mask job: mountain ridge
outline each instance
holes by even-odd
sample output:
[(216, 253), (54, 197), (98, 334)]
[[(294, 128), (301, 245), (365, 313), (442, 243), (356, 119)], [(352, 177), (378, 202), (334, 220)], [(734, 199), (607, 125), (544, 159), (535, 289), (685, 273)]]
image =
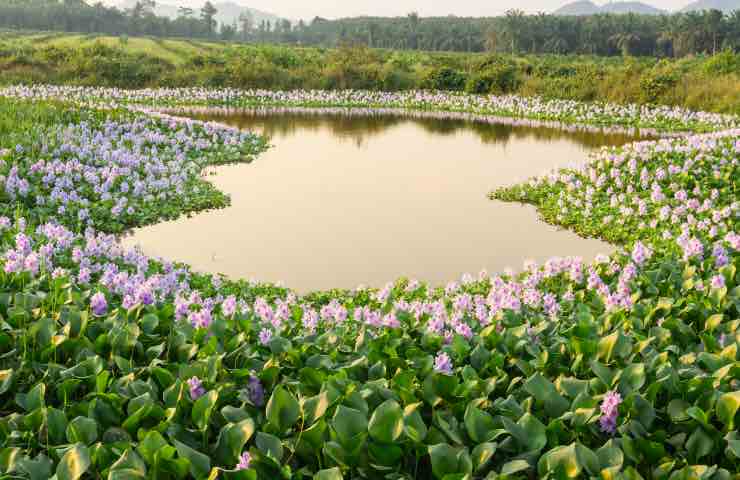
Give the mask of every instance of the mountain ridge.
[[(660, 9), (647, 3), (636, 1), (611, 1), (601, 6), (590, 0), (578, 0), (564, 4), (553, 12), (554, 15), (565, 15), (578, 16), (593, 15), (603, 13), (608, 13), (621, 14), (628, 13), (656, 15), (674, 13), (669, 11)], [(713, 9), (719, 10), (725, 13), (729, 13), (736, 10), (740, 10), (740, 0), (695, 0), (677, 11), (682, 12), (699, 11)]]
[(725, 13), (729, 13), (735, 10), (740, 10), (740, 0), (696, 0), (680, 10), (681, 12), (696, 11), (711, 9), (716, 9), (724, 12)]
[[(239, 16), (244, 12), (248, 12), (252, 15), (255, 26), (259, 25), (263, 21), (269, 21), (272, 25), (277, 21), (283, 20), (282, 18), (274, 14), (238, 4), (229, 0), (212, 3), (218, 11), (214, 19), (220, 24), (225, 24), (230, 25), (235, 22), (239, 23)], [(163, 2), (157, 1), (155, 5), (154, 12), (157, 16), (162, 16), (174, 19), (179, 16), (179, 6)], [(130, 9), (135, 5), (137, 0), (122, 0), (117, 6), (122, 9)], [(200, 7), (193, 8), (195, 16), (199, 16), (199, 11)]]
[(656, 15), (669, 13), (645, 3), (637, 1), (626, 1), (610, 2), (602, 6), (600, 6), (589, 0), (579, 0), (564, 5), (553, 12), (556, 15), (572, 15), (576, 16), (587, 15), (592, 15), (602, 13), (612, 13), (617, 14), (630, 13)]

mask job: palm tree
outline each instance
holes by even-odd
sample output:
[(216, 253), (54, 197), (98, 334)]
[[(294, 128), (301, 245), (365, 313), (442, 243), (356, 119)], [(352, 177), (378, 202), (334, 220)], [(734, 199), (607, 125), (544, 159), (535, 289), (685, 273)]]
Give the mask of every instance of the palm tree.
[(407, 15), (408, 26), (409, 30), (409, 48), (414, 49), (418, 49), (418, 29), (420, 22), (419, 16), (417, 12), (412, 12)]
[(720, 10), (712, 9), (704, 12), (705, 22), (705, 27), (712, 40), (712, 55), (716, 54), (718, 46), (718, 36), (720, 35), (722, 27), (723, 14)]
[(640, 41), (640, 37), (633, 33), (630, 32), (626, 33), (622, 33), (614, 35), (608, 40), (612, 43), (621, 51), (624, 57), (631, 56), (634, 50), (634, 46)]
[(506, 11), (503, 21), (504, 23), (502, 32), (510, 43), (512, 54), (516, 53), (518, 46), (518, 39), (524, 32), (525, 15), (523, 11), (516, 9), (513, 9)]
[(206, 26), (206, 31), (210, 37), (213, 33), (216, 22), (214, 18), (218, 11), (210, 1), (206, 1), (204, 5), (201, 10), (201, 17)]
[(241, 33), (243, 41), (247, 41), (252, 30), (254, 25), (254, 21), (253, 16), (250, 11), (243, 11), (239, 16), (239, 22), (241, 26)]

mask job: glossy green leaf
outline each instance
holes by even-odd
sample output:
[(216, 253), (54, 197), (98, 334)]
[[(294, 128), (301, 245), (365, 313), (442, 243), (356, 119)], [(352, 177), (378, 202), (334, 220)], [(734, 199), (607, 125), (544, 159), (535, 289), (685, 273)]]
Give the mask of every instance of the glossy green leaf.
[(217, 405), (218, 397), (218, 392), (214, 390), (211, 390), (196, 400), (192, 409), (191, 416), (194, 423), (199, 429), (203, 430), (207, 428), (212, 414)]
[(386, 400), (374, 410), (368, 425), (368, 430), (371, 437), (375, 440), (382, 443), (391, 443), (396, 441), (402, 434), (404, 425), (403, 420), (403, 413), (399, 404), (394, 400)]
[(90, 445), (96, 441), (98, 437), (97, 423), (93, 420), (89, 418), (80, 416), (69, 422), (66, 429), (66, 434), (67, 438), (70, 443), (82, 443), (88, 445)]
[(69, 448), (64, 454), (57, 465), (56, 474), (58, 480), (77, 480), (83, 476), (90, 466), (91, 462), (88, 449), (83, 443), (76, 443)]
[(294, 396), (281, 386), (278, 386), (273, 392), (266, 406), (266, 413), (268, 421), (282, 433), (293, 427), (300, 417), (301, 412), (299, 403)]

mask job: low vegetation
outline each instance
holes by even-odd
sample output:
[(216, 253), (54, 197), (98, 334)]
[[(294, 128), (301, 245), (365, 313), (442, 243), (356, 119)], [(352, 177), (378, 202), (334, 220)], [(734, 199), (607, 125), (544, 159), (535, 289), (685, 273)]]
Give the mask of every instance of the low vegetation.
[(662, 104), (698, 110), (738, 114), (740, 110), (740, 56), (728, 50), (713, 56), (684, 58), (680, 60), (614, 57), (522, 56), (394, 51), (352, 47), (329, 49), (230, 44), (181, 40), (49, 34), (7, 34), (0, 38), (0, 84), (54, 84), (103, 86), (130, 88), (153, 87), (261, 88), (274, 90), (313, 89), (369, 89), (392, 91), (421, 89), (455, 91), (479, 94), (513, 94), (582, 101), (604, 101), (614, 103)]
[[(19, 87), (0, 90), (0, 170), (2, 174), (0, 328), (0, 471), (8, 477), (38, 479), (220, 478), (407, 479), (585, 478), (732, 479), (740, 466), (738, 351), (740, 312), (738, 168), (740, 150), (738, 118), (676, 110), (526, 100), (518, 97), (472, 97), (439, 93), (389, 94), (366, 92), (245, 92), (207, 89), (130, 91), (76, 88)], [(554, 258), (541, 265), (528, 264), (520, 274), (468, 275), (441, 288), (403, 278), (380, 289), (319, 292), (300, 298), (288, 290), (194, 274), (187, 267), (125, 251), (107, 233), (222, 204), (225, 199), (198, 177), (204, 165), (250, 159), (265, 147), (259, 138), (223, 127), (155, 113), (156, 107), (222, 106), (235, 99), (242, 103), (324, 106), (350, 105), (516, 115), (575, 124), (649, 124), (660, 130), (715, 130), (601, 151), (580, 171), (565, 170), (493, 193), (499, 199), (536, 203), (546, 220), (623, 245), (622, 250), (589, 264), (577, 258)]]

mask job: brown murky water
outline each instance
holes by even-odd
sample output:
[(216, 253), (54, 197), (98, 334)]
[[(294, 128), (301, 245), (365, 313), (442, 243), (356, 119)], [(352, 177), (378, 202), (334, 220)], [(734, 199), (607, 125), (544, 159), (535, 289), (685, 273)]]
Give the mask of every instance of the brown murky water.
[(626, 143), (634, 138), (623, 135), (592, 133), (569, 133), (550, 129), (477, 124), (463, 121), (292, 115), (257, 116), (244, 113), (216, 120), (270, 136), (273, 147), (251, 164), (213, 168), (208, 180), (232, 196), (232, 207), (137, 230), (122, 241), (128, 245), (139, 244), (146, 253), (189, 263), (197, 270), (223, 273), (227, 276), (280, 282), (301, 292), (333, 288), (353, 288), (359, 285), (378, 286), (402, 276), (440, 284), (483, 269), (494, 272), (510, 267), (519, 270), (526, 259), (542, 261), (552, 256), (578, 255), (587, 260), (614, 248), (597, 240), (582, 238), (539, 221), (533, 207), (488, 200), (486, 195), (494, 188), (519, 182), (553, 168), (586, 161), (589, 151), (602, 145)]

